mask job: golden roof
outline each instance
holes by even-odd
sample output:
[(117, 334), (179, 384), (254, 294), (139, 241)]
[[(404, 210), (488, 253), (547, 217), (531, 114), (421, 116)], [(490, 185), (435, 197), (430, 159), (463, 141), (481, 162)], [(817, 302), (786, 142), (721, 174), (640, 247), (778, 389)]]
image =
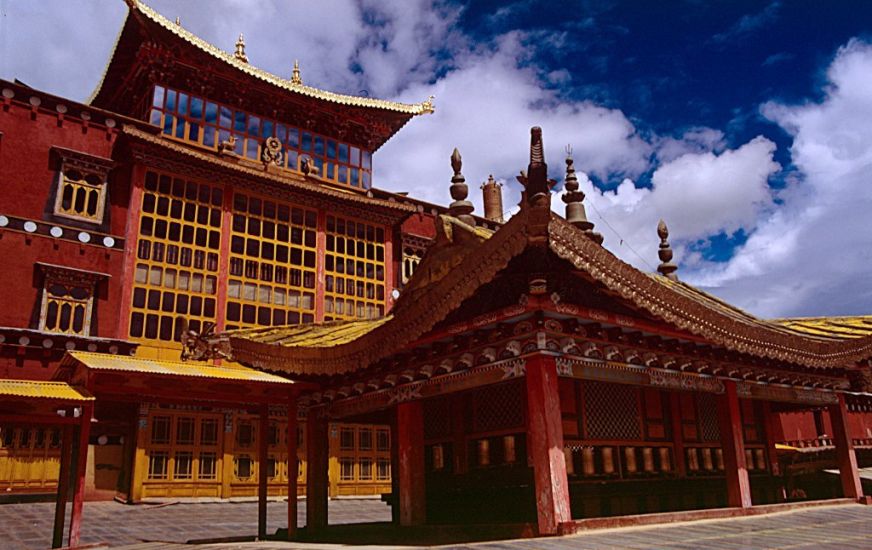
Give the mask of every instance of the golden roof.
[[(299, 78), (285, 79), (253, 66), (238, 56), (223, 50), (197, 36), (180, 25), (166, 18), (140, 0), (126, 0), (131, 14), (136, 11), (149, 20), (222, 62), (258, 79), (285, 90), (324, 101), (350, 106), (379, 109), (412, 115), (417, 115), (435, 112), (432, 97), (424, 102), (413, 104), (408, 104), (366, 97), (351, 96), (327, 91), (304, 85)], [(90, 103), (97, 95), (102, 87), (106, 75), (106, 71), (88, 102)], [(111, 61), (118, 43), (117, 39), (110, 60)]]
[(822, 317), (792, 318), (772, 319), (772, 323), (782, 326), (794, 332), (825, 338), (842, 339), (852, 339), (866, 337), (872, 335), (872, 315), (862, 316)]
[(372, 320), (353, 320), (335, 321), (318, 324), (297, 325), (273, 327), (262, 327), (230, 331), (226, 333), (230, 338), (238, 338), (259, 343), (287, 347), (328, 348), (348, 343), (366, 334), (390, 320), (392, 316), (388, 316)]
[(82, 402), (96, 399), (84, 390), (73, 386), (65, 382), (55, 381), (42, 381), (7, 379), (0, 379), (0, 396), (7, 397), (21, 397), (29, 399), (46, 399)]
[(131, 357), (108, 354), (75, 351), (71, 351), (66, 353), (62, 361), (62, 366), (75, 366), (79, 364), (93, 370), (131, 372), (158, 375), (178, 376), (276, 384), (295, 384), (292, 380), (281, 377), (239, 365), (225, 365), (219, 366), (197, 362), (169, 361)]

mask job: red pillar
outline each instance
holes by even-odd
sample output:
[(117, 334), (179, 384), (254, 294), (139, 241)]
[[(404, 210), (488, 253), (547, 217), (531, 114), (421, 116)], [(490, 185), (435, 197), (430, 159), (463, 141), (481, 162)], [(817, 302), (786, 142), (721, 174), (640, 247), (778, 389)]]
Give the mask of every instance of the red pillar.
[(533, 464), (538, 525), (539, 535), (556, 534), (560, 523), (570, 521), (571, 517), (568, 483), (563, 446), (563, 431), (558, 389), (558, 382), (555, 358), (548, 356), (534, 356), (527, 360), (526, 368), (528, 448)]
[(833, 432), (833, 441), (843, 489), (844, 497), (858, 499), (862, 497), (863, 493), (858, 471), (857, 459), (849, 433), (847, 411), (844, 394), (838, 394), (838, 402), (830, 406), (829, 411)]
[(65, 518), (66, 505), (69, 491), (72, 466), (72, 440), (74, 436), (74, 430), (72, 424), (67, 424), (63, 426), (61, 445), (60, 464), (54, 521), (52, 548), (58, 548), (63, 546), (63, 534)]
[(93, 403), (84, 404), (81, 413), (77, 446), (77, 458), (74, 470), (73, 498), (68, 541), (68, 546), (75, 547), (79, 545), (84, 494), (91, 420), (93, 415)]
[(400, 525), (408, 526), (415, 525), (423, 525), (426, 521), (426, 503), (424, 469), (423, 406), (421, 400), (397, 404), (397, 424), (399, 507), (399, 517)]
[(296, 537), (297, 527), (297, 506), (298, 478), (297, 441), (297, 432), (298, 428), (297, 419), (297, 404), (296, 395), (292, 393), (288, 399), (288, 408), (287, 447), (288, 507), (287, 511), (288, 519), (287, 536), (288, 540), (292, 540)]
[(306, 499), (307, 521), (307, 531), (311, 533), (326, 528), (328, 521), (328, 491), (329, 487), (328, 472), (329, 445), (328, 432), (328, 419), (323, 409), (310, 409), (307, 419), (307, 495)]
[(268, 446), (269, 424), (269, 407), (267, 403), (260, 406), (259, 415), (258, 461), (258, 538), (264, 541), (267, 531), (267, 504), (268, 482)]
[(677, 391), (669, 393), (670, 401), (671, 426), (674, 454), (674, 470), (680, 479), (686, 477), (686, 466), (684, 442), (683, 429), (683, 424), (680, 395)]
[(736, 388), (735, 381), (724, 381), (725, 393), (718, 396), (717, 403), (720, 435), (727, 486), (727, 494), (728, 506), (746, 508), (752, 505), (749, 479), (746, 465), (741, 411)]

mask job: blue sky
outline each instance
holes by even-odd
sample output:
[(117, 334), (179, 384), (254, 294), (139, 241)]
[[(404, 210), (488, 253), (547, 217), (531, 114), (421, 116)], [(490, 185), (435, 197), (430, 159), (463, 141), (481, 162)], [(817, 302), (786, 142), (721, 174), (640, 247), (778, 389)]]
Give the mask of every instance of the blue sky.
[[(514, 174), (525, 166), (529, 126), (542, 125), (552, 177), (562, 181), (564, 146), (572, 144), (590, 217), (605, 236), (605, 246), (625, 260), (649, 272), (657, 263), (656, 220), (668, 221), (682, 278), (763, 317), (872, 313), (872, 222), (872, 4), (863, 1), (819, 2), (808, 0), (761, 2), (722, 1), (426, 2), (418, 0), (330, 0), (319, 2), (216, 0), (153, 0), (148, 4), (219, 47), (232, 51), (237, 34), (244, 31), (251, 64), (288, 77), (295, 58), (300, 60), (305, 83), (331, 90), (415, 102), (436, 94), (437, 113), (413, 120), (375, 155), (375, 185), (447, 204), (451, 149), (459, 146), (475, 203), (480, 205), (476, 184), (491, 174), (503, 182), (507, 210), (519, 200)], [(122, 0), (24, 1), (0, 0), (0, 76), (83, 101), (97, 83), (127, 9)]]

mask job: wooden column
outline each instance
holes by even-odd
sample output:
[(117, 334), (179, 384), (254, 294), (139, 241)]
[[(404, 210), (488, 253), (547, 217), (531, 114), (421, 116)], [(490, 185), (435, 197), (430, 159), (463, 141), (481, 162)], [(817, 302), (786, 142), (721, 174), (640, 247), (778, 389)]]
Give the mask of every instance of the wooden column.
[(259, 411), (258, 466), (258, 488), (257, 492), (258, 500), (258, 540), (264, 540), (267, 532), (267, 505), (268, 483), (268, 462), (269, 408), (268, 404), (261, 404)]
[(752, 504), (749, 479), (746, 464), (741, 413), (735, 382), (731, 381), (724, 381), (725, 393), (717, 397), (718, 418), (721, 443), (723, 453), (725, 473), (727, 485), (727, 494), (728, 506), (732, 507), (749, 508)]
[(683, 423), (680, 396), (679, 392), (669, 392), (670, 404), (671, 426), (674, 455), (674, 469), (678, 477), (682, 478), (686, 477), (686, 460), (684, 446)]
[(391, 432), (390, 442), (391, 448), (391, 505), (392, 523), (395, 525), (400, 525), (399, 500), (400, 491), (399, 486), (399, 457), (397, 415), (397, 407), (391, 408), (391, 420), (390, 418)]
[(66, 505), (69, 493), (71, 473), (73, 469), (72, 458), (72, 442), (74, 435), (74, 427), (70, 424), (63, 425), (60, 459), (60, 467), (54, 521), (52, 548), (58, 548), (63, 546), (63, 535), (65, 519)]
[(82, 406), (82, 410), (78, 432), (76, 463), (74, 468), (73, 497), (68, 542), (68, 546), (75, 547), (79, 545), (84, 497), (84, 493), (91, 421), (94, 407), (93, 402)]
[(420, 400), (397, 404), (397, 425), (399, 509), (399, 521), (402, 526), (423, 525), (426, 521), (426, 500), (424, 470), (423, 405)]
[(558, 389), (558, 382), (555, 357), (541, 355), (528, 358), (526, 366), (527, 409), (527, 432), (529, 453), (533, 463), (538, 526), (539, 535), (556, 534), (560, 523), (570, 521), (571, 517), (568, 483), (563, 446), (563, 431)]
[(782, 502), (786, 500), (786, 493), (777, 454), (776, 443), (784, 439), (778, 415), (772, 412), (772, 404), (765, 400), (761, 405), (764, 418), (765, 439), (766, 443), (766, 450), (770, 471), (771, 478), (773, 481), (772, 489), (776, 502)]
[(863, 496), (862, 486), (860, 481), (856, 456), (849, 432), (847, 410), (844, 394), (839, 393), (837, 403), (830, 406), (829, 411), (833, 432), (833, 438), (844, 496), (848, 498), (858, 499)]
[(298, 426), (297, 419), (297, 399), (295, 393), (291, 393), (288, 398), (287, 429), (287, 476), (288, 502), (287, 515), (288, 519), (287, 532), (287, 536), (288, 540), (294, 540), (297, 532), (298, 484), (297, 435)]
[(309, 410), (306, 432), (307, 438), (307, 495), (306, 499), (307, 521), (307, 531), (310, 533), (322, 530), (328, 525), (328, 464), (329, 452), (328, 421), (325, 410), (314, 408)]

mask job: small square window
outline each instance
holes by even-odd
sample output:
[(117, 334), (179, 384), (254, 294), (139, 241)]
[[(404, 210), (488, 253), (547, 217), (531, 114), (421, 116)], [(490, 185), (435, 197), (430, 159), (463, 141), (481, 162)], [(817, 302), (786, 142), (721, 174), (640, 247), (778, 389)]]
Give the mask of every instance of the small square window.
[(52, 153), (58, 160), (58, 172), (54, 214), (60, 216), (99, 224), (103, 222), (106, 200), (108, 175), (115, 163), (111, 160), (53, 146)]

